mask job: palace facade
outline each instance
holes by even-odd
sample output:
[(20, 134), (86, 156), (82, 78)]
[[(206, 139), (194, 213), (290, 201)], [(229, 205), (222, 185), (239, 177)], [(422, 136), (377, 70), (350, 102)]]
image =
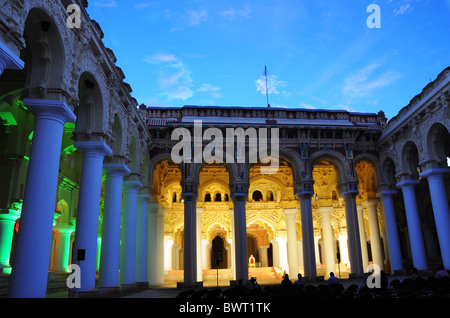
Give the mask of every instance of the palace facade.
[[(102, 29), (86, 13), (87, 1), (23, 0), (4, 0), (0, 12), (0, 187), (0, 277), (7, 280), (9, 297), (45, 297), (48, 279), (73, 272), (74, 264), (79, 266), (80, 292), (107, 292), (138, 286), (162, 286), (171, 282), (191, 286), (210, 280), (211, 270), (220, 271), (223, 280), (234, 281), (260, 275), (278, 280), (283, 272), (295, 278), (299, 272), (311, 280), (339, 271), (344, 277), (361, 276), (376, 266), (389, 273), (401, 273), (416, 268), (422, 272), (442, 266), (450, 270), (450, 134), (450, 68), (445, 69), (389, 122), (383, 112), (369, 113), (323, 110), (201, 106), (171, 108), (140, 105), (131, 95), (132, 91), (112, 51), (102, 44)], [(194, 134), (195, 120), (201, 120), (203, 129), (212, 128), (226, 136), (225, 129), (276, 129), (279, 139), (278, 169), (266, 174), (267, 162), (208, 162), (197, 160), (175, 163), (171, 153), (178, 140), (171, 140), (174, 129), (183, 128)], [(66, 7), (74, 3), (82, 8), (82, 28), (68, 28)], [(251, 143), (247, 142), (244, 153), (252, 151)]]

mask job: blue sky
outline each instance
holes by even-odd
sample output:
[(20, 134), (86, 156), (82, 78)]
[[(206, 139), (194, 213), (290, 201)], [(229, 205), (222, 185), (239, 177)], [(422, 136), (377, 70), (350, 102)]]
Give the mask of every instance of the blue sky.
[[(104, 44), (113, 50), (123, 71), (136, 99), (149, 106), (168, 106), (199, 105), (266, 107), (264, 67), (268, 70), (269, 102), (273, 107), (339, 109), (360, 112), (377, 112), (382, 109), (390, 119), (444, 69), (450, 65), (450, 0), (260, 0), (256, 1), (204, 0), (90, 0), (87, 10), (91, 18), (99, 22), (105, 35)], [(366, 22), (371, 13), (365, 11), (371, 3), (381, 6), (381, 28), (368, 28)]]

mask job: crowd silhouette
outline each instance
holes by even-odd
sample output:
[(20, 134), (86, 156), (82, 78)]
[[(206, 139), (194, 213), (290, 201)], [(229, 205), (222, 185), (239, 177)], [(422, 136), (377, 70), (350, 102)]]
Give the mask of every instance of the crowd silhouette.
[(380, 284), (375, 287), (368, 285), (366, 278), (364, 284), (360, 285), (356, 284), (350, 284), (347, 288), (337, 279), (319, 284), (305, 282), (300, 274), (297, 281), (293, 283), (286, 274), (280, 284), (260, 286), (254, 277), (245, 284), (240, 280), (237, 286), (230, 287), (224, 289), (218, 288), (195, 290), (187, 290), (180, 293), (176, 298), (216, 298), (239, 299), (258, 298), (263, 299), (292, 298), (304, 298), (308, 299), (319, 298), (348, 298), (353, 299), (378, 298), (450, 298), (450, 278), (447, 271), (438, 271), (435, 276), (425, 278), (420, 276), (415, 270), (412, 275), (393, 280), (389, 283), (386, 275), (382, 270)]

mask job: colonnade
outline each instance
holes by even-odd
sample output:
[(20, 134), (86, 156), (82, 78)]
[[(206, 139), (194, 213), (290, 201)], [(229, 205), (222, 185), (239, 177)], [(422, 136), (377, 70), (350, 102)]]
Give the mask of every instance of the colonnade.
[[(73, 144), (82, 154), (82, 167), (72, 263), (79, 263), (81, 272), (81, 292), (93, 291), (95, 287), (100, 196), (102, 177), (102, 171), (106, 173), (102, 249), (100, 255), (99, 286), (101, 290), (132, 286), (138, 282), (146, 282), (157, 285), (162, 280), (162, 244), (158, 243), (163, 235), (163, 216), (156, 202), (150, 202), (148, 193), (139, 193), (139, 189), (146, 187), (136, 178), (123, 179), (131, 172), (125, 164), (104, 164), (104, 157), (112, 155), (112, 150), (103, 140), (91, 141), (78, 141)], [(63, 100), (23, 99), (24, 105), (34, 114), (35, 124), (20, 221), (20, 232), (16, 245), (9, 292), (9, 297), (45, 297), (54, 218), (54, 212), (63, 129), (66, 122), (76, 122), (76, 116)], [(450, 169), (446, 168), (430, 168), (419, 175), (428, 180), (437, 231), (444, 267), (450, 270), (450, 211), (444, 183), (444, 176)], [(419, 180), (403, 179), (395, 185), (403, 192), (413, 263), (418, 270), (428, 269), (415, 192)], [(185, 215), (184, 284), (193, 287), (198, 280), (197, 241), (197, 228), (196, 194), (191, 191), (183, 191)], [(356, 199), (357, 191), (353, 186), (344, 195), (347, 230), (348, 257), (353, 275), (360, 276), (364, 273), (365, 255), (362, 233), (360, 229)], [(236, 279), (248, 280), (246, 220), (246, 193), (242, 189), (232, 194), (234, 209), (233, 217)], [(316, 277), (316, 248), (312, 220), (311, 191), (305, 186), (298, 194), (301, 217), (304, 276), (310, 280)], [(383, 204), (389, 255), (392, 270), (402, 270), (403, 268), (393, 197), (398, 191), (383, 188), (378, 194)], [(376, 201), (370, 200), (363, 204), (368, 212), (372, 252), (374, 263), (383, 263), (382, 249), (376, 213)], [(287, 229), (287, 253), (291, 276), (295, 276), (298, 268), (298, 258), (294, 212), (286, 209)], [(330, 241), (331, 225), (329, 219), (330, 208), (321, 208), (326, 268), (331, 271), (335, 256), (331, 254)], [(5, 68), (22, 69), (24, 63), (0, 41), (0, 76)], [(18, 216), (11, 214), (1, 218), (1, 240), (10, 241), (13, 225)], [(8, 256), (4, 253), (0, 255), (0, 265), (6, 269)], [(67, 241), (68, 233), (62, 229), (57, 233), (62, 238), (61, 242)], [(84, 251), (83, 261), (77, 259), (78, 251)]]

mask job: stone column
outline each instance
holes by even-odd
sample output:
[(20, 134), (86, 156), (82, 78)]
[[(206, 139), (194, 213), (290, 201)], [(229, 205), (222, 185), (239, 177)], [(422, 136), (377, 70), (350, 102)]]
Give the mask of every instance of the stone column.
[(304, 268), (303, 259), (303, 251), (302, 244), (303, 246), (302, 238), (300, 238), (298, 242), (297, 240), (297, 246), (298, 262), (299, 266)]
[(138, 190), (143, 186), (138, 180), (130, 180), (128, 181), (124, 181), (123, 190), (122, 219), (122, 227), (120, 253), (120, 265), (119, 284), (122, 289), (132, 289), (136, 287), (136, 239), (137, 217), (137, 198)]
[(69, 264), (70, 244), (71, 235), (75, 229), (69, 225), (60, 225), (54, 228), (56, 236), (55, 237), (56, 246), (55, 247), (55, 273), (67, 273), (69, 272), (68, 268)]
[[(151, 196), (147, 193), (139, 193), (137, 197), (137, 220), (136, 243), (136, 283), (144, 286), (148, 286), (147, 266), (148, 260), (148, 219), (149, 215), (148, 208), (148, 201)], [(144, 187), (143, 190), (148, 193), (148, 187)]]
[(261, 263), (261, 267), (268, 267), (268, 246), (260, 246), (258, 247), (259, 253), (259, 255)]
[(319, 207), (319, 211), (322, 217), (322, 229), (324, 245), (324, 257), (326, 269), (326, 277), (329, 277), (330, 272), (335, 272), (335, 260), (333, 238), (331, 221), (330, 214), (333, 208), (331, 207)]
[(156, 259), (158, 244), (158, 202), (149, 202), (148, 207), (149, 207), (148, 212), (148, 256), (149, 254), (147, 270), (148, 284), (151, 287), (157, 287), (157, 272), (156, 268), (157, 264)]
[(235, 259), (236, 253), (236, 239), (235, 235), (234, 218), (234, 211), (233, 209), (229, 209), (229, 211), (231, 219), (232, 237), (231, 248), (231, 265), (233, 277), (233, 280), (236, 280), (236, 257)]
[(418, 210), (415, 192), (415, 187), (421, 182), (417, 180), (403, 180), (396, 185), (401, 188), (403, 193), (405, 209), (407, 219), (407, 223), (414, 267), (420, 270), (427, 270), (428, 268), (422, 231)]
[(54, 214), (63, 129), (66, 122), (74, 122), (76, 117), (64, 101), (24, 99), (24, 105), (35, 115), (35, 125), (26, 180), (20, 224), (20, 230), (15, 248), (14, 265), (9, 286), (9, 297), (45, 297), (46, 291)]
[(0, 41), (0, 76), (2, 75), (4, 70), (7, 69), (19, 70), (23, 69), (25, 63), (4, 44)]
[(12, 269), (10, 263), (10, 257), (13, 239), (14, 232), (14, 228), (17, 220), (20, 216), (20, 212), (15, 210), (0, 210), (0, 274), (10, 274)]
[(85, 250), (85, 260), (79, 262), (81, 274), (81, 288), (77, 291), (82, 292), (89, 292), (95, 290), (95, 284), (97, 260), (98, 229), (101, 188), (104, 155), (112, 155), (112, 151), (104, 142), (98, 141), (80, 141), (73, 144), (82, 154), (82, 166), (78, 204), (78, 210), (72, 261), (73, 264), (78, 264), (77, 257), (78, 250)]
[(365, 229), (364, 220), (364, 215), (363, 211), (365, 207), (361, 205), (357, 205), (358, 223), (358, 225), (360, 236), (361, 254), (364, 273), (367, 270), (369, 263), (367, 244)]
[(202, 247), (201, 226), (201, 218), (203, 210), (203, 208), (196, 207), (196, 241), (197, 247), (196, 245), (197, 251), (197, 282), (201, 282), (203, 278), (202, 261)]
[(345, 211), (346, 215), (347, 227), (348, 240), (349, 252), (351, 268), (351, 276), (360, 277), (364, 275), (364, 271), (362, 263), (361, 247), (357, 213), (356, 202), (355, 198), (358, 193), (358, 191), (354, 189), (357, 186), (353, 186), (350, 190), (344, 193)]
[(319, 244), (319, 239), (320, 241), (321, 237), (320, 231), (315, 231), (314, 240), (315, 258), (315, 262), (316, 268), (321, 265)]
[[(206, 239), (201, 239), (201, 269), (209, 269), (211, 268), (210, 245), (208, 240)], [(231, 265), (230, 260), (227, 260), (227, 263), (229, 267)], [(229, 253), (228, 255), (228, 259), (230, 257)]]
[(450, 270), (450, 210), (447, 196), (444, 181), (444, 174), (449, 173), (450, 169), (448, 168), (432, 168), (420, 174), (420, 176), (427, 178), (429, 186), (435, 221), (442, 258), (445, 269)]
[(184, 201), (184, 287), (192, 287), (197, 285), (197, 244), (196, 239), (197, 235), (196, 231), (197, 219), (196, 205), (197, 195), (192, 192), (186, 192), (182, 194)]
[(348, 239), (346, 231), (346, 229), (341, 229), (341, 232), (338, 237), (340, 250), (341, 265), (342, 263), (345, 264), (347, 266), (349, 266), (350, 265), (348, 252)]
[(385, 190), (378, 193), (377, 196), (381, 198), (382, 202), (385, 222), (386, 232), (388, 244), (389, 257), (390, 261), (390, 265), (392, 272), (399, 271), (403, 270), (402, 256), (401, 251), (398, 231), (393, 198), (393, 196), (398, 192), (394, 190)]
[(156, 266), (157, 274), (157, 285), (164, 285), (164, 256), (165, 258), (164, 250), (165, 238), (164, 228), (165, 210), (163, 207), (158, 207), (157, 222), (157, 251), (156, 255), (157, 261), (157, 268)]
[(291, 279), (296, 278), (298, 273), (298, 260), (297, 245), (296, 222), (296, 217), (297, 209), (284, 209), (284, 213), (286, 218), (287, 244), (287, 248), (289, 271), (289, 275)]
[(316, 261), (319, 255), (315, 248), (316, 245), (315, 242), (312, 215), (311, 199), (313, 192), (311, 191), (303, 191), (298, 195), (300, 199), (302, 234), (303, 261), (304, 271), (304, 278), (312, 281), (315, 280), (317, 276)]
[(384, 261), (382, 253), (382, 248), (380, 235), (379, 230), (379, 225), (378, 220), (377, 209), (378, 199), (369, 199), (362, 203), (367, 211), (368, 215), (370, 238), (372, 255), (373, 263), (379, 266), (381, 270), (384, 270)]
[(232, 197), (234, 205), (234, 218), (235, 240), (235, 250), (236, 254), (235, 258), (236, 268), (236, 280), (242, 279), (244, 285), (248, 280), (248, 268), (247, 245), (247, 240), (246, 217), (246, 202), (247, 194), (240, 192), (232, 194)]
[(102, 292), (108, 289), (119, 289), (119, 287), (120, 242), (121, 216), (123, 179), (125, 175), (130, 173), (129, 167), (122, 163), (109, 163), (102, 166), (105, 172), (104, 191), (105, 192), (104, 203), (102, 231), (102, 243), (100, 259), (99, 278), (98, 282), (99, 290)]

